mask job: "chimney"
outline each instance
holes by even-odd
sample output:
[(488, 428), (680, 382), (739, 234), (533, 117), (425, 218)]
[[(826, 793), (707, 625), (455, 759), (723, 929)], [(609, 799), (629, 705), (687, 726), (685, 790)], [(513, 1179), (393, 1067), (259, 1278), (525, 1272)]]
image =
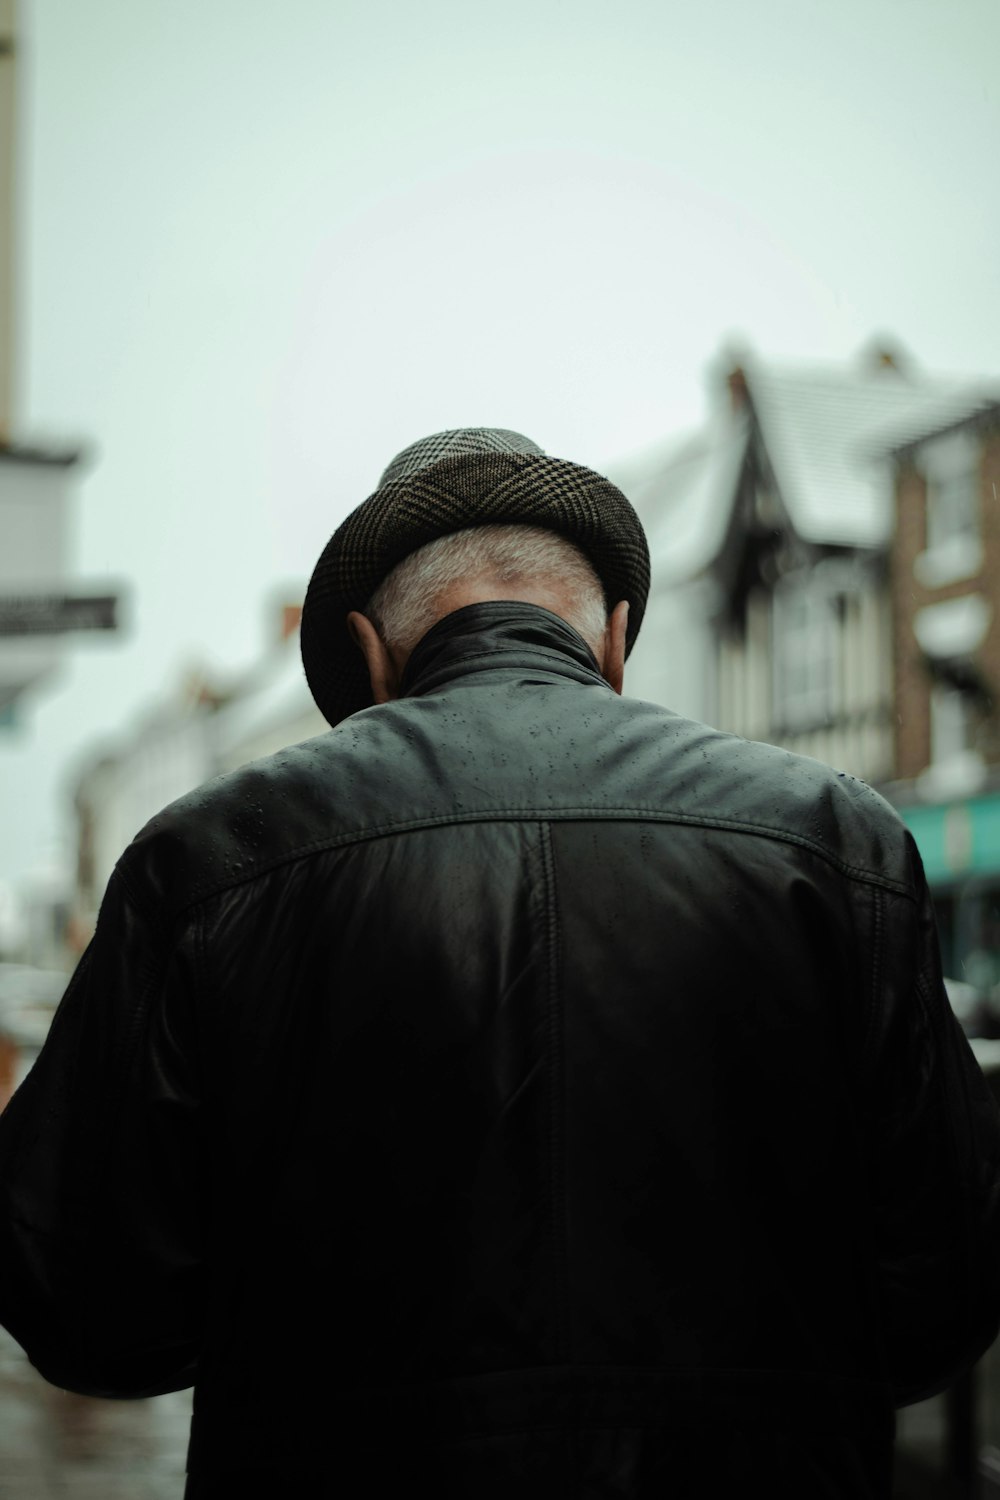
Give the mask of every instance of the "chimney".
[(280, 641), (288, 640), (298, 628), (301, 620), (302, 612), (302, 604), (296, 604), (284, 603), (281, 608)]
[(734, 413), (741, 411), (747, 406), (749, 397), (746, 376), (742, 366), (736, 364), (726, 378), (730, 396), (731, 408)]
[(876, 373), (889, 372), (906, 379), (912, 368), (912, 361), (905, 350), (890, 336), (876, 334), (861, 350), (860, 361), (865, 370)]

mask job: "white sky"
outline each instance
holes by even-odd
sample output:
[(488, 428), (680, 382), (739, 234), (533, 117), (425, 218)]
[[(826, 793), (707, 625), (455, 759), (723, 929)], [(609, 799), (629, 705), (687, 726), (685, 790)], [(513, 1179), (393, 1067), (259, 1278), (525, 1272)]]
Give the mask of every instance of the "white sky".
[(20, 436), (84, 440), (93, 454), (76, 493), (75, 554), (81, 582), (129, 581), (129, 628), (117, 637), (77, 637), (58, 683), (25, 702), (19, 728), (0, 736), (0, 877), (20, 877), (68, 847), (71, 774), (101, 741), (111, 741), (196, 659), (225, 671), (248, 666), (264, 647), (275, 590), (305, 580), (330, 531), (369, 492), (392, 453), (428, 431), (468, 424), (514, 426), (554, 452), (598, 467), (702, 416), (706, 366), (732, 334), (766, 357), (850, 359), (875, 332), (891, 332), (932, 372), (998, 374), (1000, 7), (996, 0), (515, 0), (500, 6), (455, 0), (22, 0)]

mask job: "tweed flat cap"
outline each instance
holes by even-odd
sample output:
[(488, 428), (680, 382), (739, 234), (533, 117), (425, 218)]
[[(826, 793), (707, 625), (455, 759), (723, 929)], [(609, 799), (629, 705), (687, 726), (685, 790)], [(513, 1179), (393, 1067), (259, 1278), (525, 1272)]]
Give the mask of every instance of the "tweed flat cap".
[(629, 501), (612, 483), (588, 468), (549, 456), (527, 437), (504, 429), (472, 428), (434, 434), (406, 448), (387, 466), (376, 490), (337, 529), (318, 560), (308, 587), (301, 620), (301, 649), (306, 678), (319, 709), (332, 725), (373, 702), (364, 659), (347, 631), (346, 616), (352, 610), (363, 610), (377, 587), (391, 570), (412, 552), (441, 536), (480, 525), (520, 524), (544, 527), (575, 543), (590, 561), (602, 583), (609, 609), (624, 598), (630, 603), (626, 652), (630, 651), (644, 614), (650, 579), (648, 546), (640, 521)]

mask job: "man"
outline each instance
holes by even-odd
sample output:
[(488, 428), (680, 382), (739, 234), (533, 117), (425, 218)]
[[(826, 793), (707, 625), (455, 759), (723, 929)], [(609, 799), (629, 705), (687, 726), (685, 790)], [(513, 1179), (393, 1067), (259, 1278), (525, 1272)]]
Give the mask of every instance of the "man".
[(943, 1389), (994, 1339), (1000, 1315), (1000, 1121), (943, 993), (928, 895), (914, 847), (895, 813), (867, 786), (774, 748), (745, 742), (619, 695), (649, 586), (646, 541), (628, 501), (603, 478), (502, 430), (439, 434), (402, 453), (322, 553), (301, 622), (305, 674), (333, 731), (201, 788), (154, 819), (123, 855), (46, 1047), (0, 1129), (0, 1311), (46, 1378), (82, 1392), (131, 1397), (196, 1384), (188, 1496), (629, 1497), (730, 1495), (888, 1497), (894, 1407)]

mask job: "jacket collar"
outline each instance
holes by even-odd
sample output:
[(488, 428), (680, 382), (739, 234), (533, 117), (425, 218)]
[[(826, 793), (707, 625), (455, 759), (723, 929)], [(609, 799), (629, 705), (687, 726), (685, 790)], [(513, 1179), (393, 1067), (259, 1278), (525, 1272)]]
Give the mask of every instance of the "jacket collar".
[(540, 606), (516, 601), (492, 601), (465, 606), (440, 619), (414, 648), (405, 668), (400, 686), (400, 697), (418, 696), (438, 689), (460, 676), (499, 669), (526, 669), (591, 685), (606, 685), (593, 654), (580, 635), (562, 618)]

